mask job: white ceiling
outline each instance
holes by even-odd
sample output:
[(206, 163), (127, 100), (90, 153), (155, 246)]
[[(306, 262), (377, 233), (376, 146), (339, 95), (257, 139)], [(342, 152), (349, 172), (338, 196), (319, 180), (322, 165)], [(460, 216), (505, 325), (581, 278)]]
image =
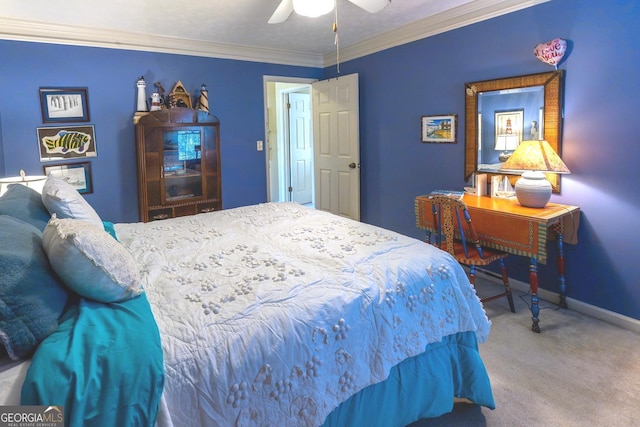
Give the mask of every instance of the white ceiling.
[[(332, 13), (315, 19), (302, 17), (293, 13), (285, 23), (268, 25), (267, 21), (281, 0), (25, 0), (0, 0), (0, 39), (31, 41), (155, 51), (296, 65), (327, 66), (336, 63), (335, 35), (331, 29), (336, 16)], [(377, 14), (369, 14), (346, 0), (337, 0), (340, 61), (344, 61), (545, 2), (550, 0), (392, 0), (391, 4)]]

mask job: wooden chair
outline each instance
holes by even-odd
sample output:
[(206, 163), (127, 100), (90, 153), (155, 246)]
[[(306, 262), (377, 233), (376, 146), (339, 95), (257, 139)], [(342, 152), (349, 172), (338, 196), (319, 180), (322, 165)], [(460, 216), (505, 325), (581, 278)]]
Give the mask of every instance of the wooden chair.
[(511, 312), (515, 312), (513, 299), (504, 262), (504, 258), (508, 257), (507, 253), (481, 247), (470, 217), (466, 204), (458, 198), (441, 195), (435, 195), (430, 197), (435, 228), (435, 232), (427, 233), (427, 242), (449, 253), (461, 264), (470, 267), (469, 277), (471, 284), (475, 287), (476, 266), (487, 266), (498, 260), (505, 291), (499, 294), (481, 299), (482, 303), (506, 296), (508, 300)]

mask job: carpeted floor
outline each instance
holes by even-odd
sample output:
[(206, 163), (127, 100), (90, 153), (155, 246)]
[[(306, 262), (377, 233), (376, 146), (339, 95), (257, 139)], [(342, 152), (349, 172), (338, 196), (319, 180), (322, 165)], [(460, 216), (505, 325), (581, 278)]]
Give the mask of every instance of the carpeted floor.
[[(485, 303), (485, 309), (493, 325), (488, 341), (480, 345), (480, 350), (491, 380), (496, 406), (494, 411), (469, 404), (457, 404), (453, 412), (443, 416), (414, 423), (410, 427), (461, 426), (556, 426), (623, 427), (640, 425), (640, 335), (570, 310), (563, 309), (541, 300), (540, 323), (542, 334), (531, 333), (530, 296), (515, 290), (516, 315), (510, 312), (505, 298)], [(479, 295), (497, 290), (494, 283), (478, 283)]]

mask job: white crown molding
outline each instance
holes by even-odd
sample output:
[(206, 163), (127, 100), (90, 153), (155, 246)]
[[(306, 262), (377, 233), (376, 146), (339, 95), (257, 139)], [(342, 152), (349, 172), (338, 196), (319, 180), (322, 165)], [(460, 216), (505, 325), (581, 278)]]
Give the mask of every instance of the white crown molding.
[(121, 49), (231, 59), (258, 62), (300, 66), (323, 67), (322, 56), (300, 52), (209, 42), (127, 32), (55, 24), (23, 20), (0, 18), (0, 39), (20, 41)]
[[(0, 39), (80, 46), (110, 48), (197, 56), (320, 68), (337, 64), (337, 52), (326, 55), (312, 54), (304, 52), (271, 49), (185, 39), (156, 35), (146, 35), (132, 32), (108, 30), (25, 20), (0, 18)], [(353, 45), (340, 48), (340, 61), (344, 62), (461, 27), (550, 1), (551, 0), (476, 0), (398, 29)]]
[[(340, 49), (339, 54), (341, 63), (408, 43), (503, 15), (550, 1), (551, 0), (477, 0), (407, 25), (401, 28)], [(322, 56), (325, 67), (337, 64), (337, 52)]]

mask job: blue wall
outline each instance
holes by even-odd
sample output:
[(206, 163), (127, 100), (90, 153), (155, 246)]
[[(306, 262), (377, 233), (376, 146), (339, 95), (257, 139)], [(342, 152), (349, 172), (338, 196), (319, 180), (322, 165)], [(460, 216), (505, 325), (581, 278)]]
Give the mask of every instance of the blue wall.
[[(534, 45), (559, 37), (568, 41), (569, 51), (559, 68), (565, 69), (564, 125), (562, 155), (572, 174), (562, 177), (562, 193), (551, 198), (555, 202), (581, 206), (582, 211), (578, 246), (565, 245), (568, 296), (640, 320), (640, 287), (636, 267), (640, 229), (636, 224), (640, 213), (640, 193), (634, 183), (640, 149), (637, 126), (640, 107), (640, 32), (637, 28), (640, 16), (640, 3), (636, 1), (555, 0), (538, 6), (357, 59), (341, 65), (341, 74), (360, 72), (361, 117), (362, 220), (420, 238), (422, 234), (414, 227), (413, 197), (436, 188), (462, 188), (464, 152), (464, 83), (468, 82), (549, 71), (554, 68), (534, 58)], [(458, 144), (420, 144), (420, 115), (458, 113)], [(552, 260), (539, 271), (541, 288), (558, 291), (555, 263), (555, 249), (551, 248)], [(527, 283), (528, 259), (510, 256), (509, 274)], [(327, 77), (335, 76), (335, 67), (327, 67)]]
[[(461, 188), (463, 184), (464, 134), (464, 82), (549, 71), (553, 68), (537, 60), (532, 53), (534, 45), (559, 37), (569, 41), (569, 51), (560, 67), (565, 70), (563, 157), (573, 174), (562, 178), (562, 194), (553, 196), (552, 201), (582, 206), (578, 246), (566, 245), (568, 296), (640, 320), (640, 288), (634, 266), (640, 234), (635, 220), (640, 216), (640, 195), (634, 179), (640, 147), (636, 140), (640, 94), (640, 33), (637, 29), (640, 7), (636, 1), (557, 0), (341, 64), (341, 74), (360, 73), (362, 196), (362, 220), (420, 238), (424, 237), (415, 227), (413, 198), (436, 188)], [(262, 76), (335, 77), (336, 66), (323, 70), (151, 53), (0, 41), (2, 64), (0, 117), (5, 173), (12, 176), (22, 167), (30, 173), (42, 173), (34, 130), (41, 124), (37, 86), (88, 86), (92, 122), (96, 127), (98, 157), (92, 160), (95, 193), (86, 197), (104, 218), (116, 221), (137, 221), (136, 181), (132, 115), (135, 108), (135, 80), (143, 74), (149, 84), (160, 79), (169, 90), (178, 78), (193, 92), (204, 82), (210, 90), (211, 110), (221, 119), (223, 178), (223, 200), (225, 208), (266, 201), (265, 155), (255, 151), (255, 141), (264, 137)], [(420, 115), (458, 113), (458, 144), (421, 144), (420, 139)], [(540, 286), (557, 292), (555, 264), (540, 267)], [(508, 267), (512, 276), (527, 282), (527, 259), (512, 256)]]
[(88, 87), (90, 122), (95, 126), (97, 157), (91, 160), (94, 193), (85, 196), (104, 219), (119, 222), (138, 221), (137, 192), (133, 116), (136, 109), (136, 83), (141, 74), (146, 78), (148, 96), (154, 91), (153, 82), (160, 81), (168, 93), (179, 79), (190, 93), (196, 93), (204, 82), (209, 90), (210, 109), (221, 121), (221, 139), (223, 206), (227, 208), (266, 201), (266, 170), (264, 152), (256, 152), (256, 140), (264, 140), (263, 74), (314, 78), (321, 78), (322, 70), (310, 68), (144, 52), (5, 41), (0, 41), (0, 55), (3, 77), (0, 81), (3, 95), (0, 99), (0, 120), (3, 145), (4, 165), (6, 175), (13, 176), (23, 169), (30, 174), (42, 174), (35, 128), (43, 126), (38, 91), (39, 87), (73, 86)]

